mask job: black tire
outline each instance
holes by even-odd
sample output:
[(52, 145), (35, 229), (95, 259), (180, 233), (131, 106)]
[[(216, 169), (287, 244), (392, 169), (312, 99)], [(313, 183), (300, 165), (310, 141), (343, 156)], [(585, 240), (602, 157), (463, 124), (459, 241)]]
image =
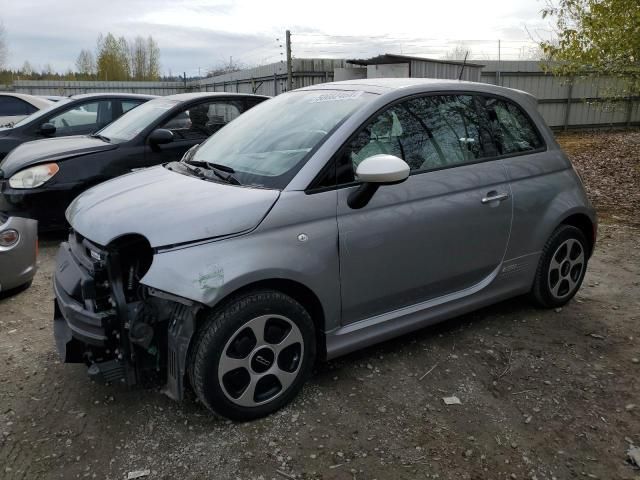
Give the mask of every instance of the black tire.
[(0, 292), (0, 299), (8, 298), (15, 295), (19, 294), (25, 291), (30, 288), (33, 282), (32, 280), (20, 286), (19, 286), (3, 292)]
[[(545, 308), (555, 308), (563, 306), (571, 300), (579, 289), (585, 276), (588, 261), (589, 249), (588, 243), (584, 234), (580, 229), (569, 225), (560, 225), (551, 235), (544, 247), (539, 261), (530, 297), (537, 306)], [(558, 249), (562, 246), (572, 244), (577, 251), (577, 245), (571, 241), (577, 241), (582, 249), (583, 259), (582, 267), (578, 273), (578, 264), (568, 270), (567, 280), (563, 280), (561, 275), (559, 282), (566, 282), (562, 285), (553, 282), (556, 270), (560, 276), (563, 268), (555, 268), (557, 264), (551, 265), (555, 255), (564, 253)], [(557, 295), (552, 289), (551, 285), (557, 285)]]
[[(298, 302), (283, 293), (272, 290), (259, 290), (245, 293), (229, 300), (225, 304), (209, 313), (196, 334), (190, 353), (188, 373), (191, 384), (200, 401), (212, 412), (230, 419), (243, 421), (262, 417), (274, 412), (290, 402), (298, 393), (311, 373), (316, 353), (315, 327), (310, 315)], [(221, 360), (228, 344), (238, 338), (246, 328), (242, 328), (256, 319), (270, 315), (281, 316), (297, 326), (304, 342), (297, 363), (295, 380), (269, 401), (252, 407), (238, 405), (227, 396), (228, 390), (219, 378), (219, 369)], [(273, 367), (278, 363), (280, 354), (276, 353), (271, 365)], [(245, 356), (248, 358), (259, 354), (255, 352)], [(247, 373), (255, 372), (246, 368)], [(263, 327), (263, 333), (268, 331)], [(250, 362), (251, 368), (255, 365)]]

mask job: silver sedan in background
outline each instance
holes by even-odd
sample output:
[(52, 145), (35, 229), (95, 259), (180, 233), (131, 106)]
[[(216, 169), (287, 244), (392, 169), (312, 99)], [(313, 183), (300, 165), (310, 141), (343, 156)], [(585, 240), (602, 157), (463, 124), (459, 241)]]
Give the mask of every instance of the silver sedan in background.
[(9, 217), (0, 212), (0, 296), (9, 291), (28, 286), (31, 282), (37, 270), (37, 250), (38, 246), (37, 231), (37, 221), (20, 217)]

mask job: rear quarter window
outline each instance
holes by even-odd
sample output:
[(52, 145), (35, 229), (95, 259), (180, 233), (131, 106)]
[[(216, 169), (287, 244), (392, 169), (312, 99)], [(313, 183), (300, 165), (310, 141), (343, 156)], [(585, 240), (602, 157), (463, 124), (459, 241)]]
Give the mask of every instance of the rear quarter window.
[(0, 96), (0, 116), (14, 116), (29, 115), (37, 110), (37, 108), (27, 102), (15, 97), (5, 96), (7, 97)]
[(519, 106), (512, 102), (501, 98), (489, 97), (482, 97), (483, 102), (491, 127), (492, 134), (498, 155), (505, 155), (525, 152), (537, 150), (544, 146), (543, 142), (537, 129), (528, 116)]

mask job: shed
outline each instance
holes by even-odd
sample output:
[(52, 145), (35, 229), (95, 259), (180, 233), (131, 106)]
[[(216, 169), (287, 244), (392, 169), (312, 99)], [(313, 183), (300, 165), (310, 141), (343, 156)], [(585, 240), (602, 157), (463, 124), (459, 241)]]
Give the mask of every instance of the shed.
[(367, 67), (367, 78), (382, 78), (386, 77), (405, 78), (423, 78), (456, 79), (479, 82), (481, 71), (484, 65), (469, 62), (442, 60), (395, 54), (384, 54), (367, 59), (355, 59), (347, 60), (346, 63), (353, 65), (363, 66)]

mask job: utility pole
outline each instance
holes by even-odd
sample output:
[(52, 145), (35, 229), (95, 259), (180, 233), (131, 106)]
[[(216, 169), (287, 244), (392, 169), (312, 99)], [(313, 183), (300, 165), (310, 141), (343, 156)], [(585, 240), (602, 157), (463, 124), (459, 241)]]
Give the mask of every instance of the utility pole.
[(502, 85), (501, 76), (501, 41), (502, 40), (498, 39), (498, 67), (496, 71), (496, 85)]
[(286, 45), (287, 67), (287, 91), (293, 90), (292, 66), (291, 40), (291, 35), (290, 30), (286, 30)]

